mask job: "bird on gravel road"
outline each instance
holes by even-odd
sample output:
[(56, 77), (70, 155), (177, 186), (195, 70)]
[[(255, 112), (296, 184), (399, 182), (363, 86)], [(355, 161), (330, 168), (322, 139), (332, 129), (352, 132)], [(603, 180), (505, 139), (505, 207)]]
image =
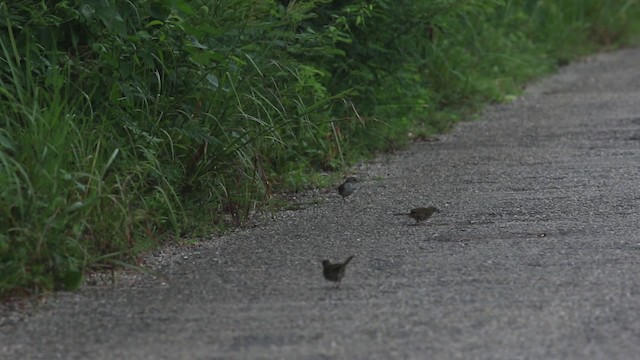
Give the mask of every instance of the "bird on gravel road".
[(397, 213), (393, 215), (407, 215), (412, 218), (416, 220), (416, 224), (429, 218), (435, 213), (441, 211), (434, 206), (430, 206), (425, 208), (423, 207), (411, 209), (409, 213)]
[(322, 260), (323, 271), (323, 275), (325, 279), (329, 281), (336, 282), (336, 288), (339, 287), (341, 281), (345, 274), (346, 266), (352, 259), (355, 256), (353, 255), (346, 259), (343, 263), (332, 263), (328, 260)]
[(355, 184), (359, 181), (354, 177), (348, 177), (343, 184), (341, 184), (338, 188), (338, 194), (342, 196), (343, 200), (347, 201), (346, 200), (345, 198), (352, 194), (356, 189), (356, 185)]

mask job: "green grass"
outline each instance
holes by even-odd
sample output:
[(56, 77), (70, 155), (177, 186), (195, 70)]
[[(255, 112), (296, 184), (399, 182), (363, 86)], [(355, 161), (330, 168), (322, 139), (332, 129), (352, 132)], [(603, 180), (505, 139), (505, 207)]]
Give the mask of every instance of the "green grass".
[(114, 0), (61, 2), (53, 6), (33, 0), (0, 3), (0, 214), (0, 297), (13, 293), (77, 288), (86, 269), (135, 263), (140, 252), (186, 236), (195, 237), (241, 225), (252, 212), (289, 208), (276, 194), (301, 191), (316, 186), (334, 188), (350, 164), (450, 129), (460, 120), (469, 119), (486, 104), (514, 99), (526, 83), (586, 54), (636, 43), (640, 32), (640, 8), (636, 0), (526, 0), (348, 1), (286, 1), (198, 0), (118, 2)]

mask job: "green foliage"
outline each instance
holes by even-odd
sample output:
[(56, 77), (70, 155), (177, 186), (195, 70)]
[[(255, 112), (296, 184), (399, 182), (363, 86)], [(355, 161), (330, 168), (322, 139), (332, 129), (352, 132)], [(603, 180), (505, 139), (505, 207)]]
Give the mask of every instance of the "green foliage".
[(238, 225), (259, 206), (278, 206), (271, 199), (274, 192), (303, 189), (311, 183), (324, 185), (333, 178), (319, 175), (319, 171), (338, 170), (374, 152), (395, 149), (413, 138), (448, 130), (454, 122), (488, 102), (508, 100), (518, 93), (525, 82), (587, 52), (628, 43), (639, 33), (640, 8), (634, 0), (489, 0), (314, 0), (310, 1), (182, 0), (75, 0), (55, 2), (17, 0), (0, 3), (0, 231), (0, 295), (16, 289), (73, 289), (81, 284), (83, 271), (88, 267), (134, 261), (138, 252), (167, 238), (188, 234), (208, 223), (221, 228)]

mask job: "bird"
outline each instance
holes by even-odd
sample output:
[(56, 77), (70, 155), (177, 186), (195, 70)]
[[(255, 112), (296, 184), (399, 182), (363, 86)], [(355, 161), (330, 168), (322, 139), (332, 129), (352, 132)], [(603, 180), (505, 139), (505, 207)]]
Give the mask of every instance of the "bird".
[(435, 213), (440, 211), (436, 206), (430, 206), (425, 208), (421, 207), (412, 209), (409, 213), (397, 213), (393, 215), (407, 215), (412, 218), (416, 220), (416, 224), (429, 218)]
[(336, 288), (338, 288), (343, 277), (344, 277), (347, 264), (351, 261), (354, 255), (347, 258), (343, 263), (332, 263), (328, 260), (322, 260), (323, 271), (323, 275), (325, 279), (329, 281), (336, 282)]
[(346, 201), (346, 197), (350, 196), (356, 189), (355, 183), (359, 182), (358, 181), (355, 177), (348, 177), (338, 188), (338, 192), (342, 197), (344, 201)]

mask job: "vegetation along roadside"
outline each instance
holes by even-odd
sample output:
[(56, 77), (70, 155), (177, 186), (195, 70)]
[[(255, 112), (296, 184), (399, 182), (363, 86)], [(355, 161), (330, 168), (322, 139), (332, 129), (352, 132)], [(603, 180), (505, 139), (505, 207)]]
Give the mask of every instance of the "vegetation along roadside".
[(60, 1), (14, 0), (0, 2), (0, 295), (77, 288), (86, 269), (135, 263), (137, 253), (196, 231), (211, 231), (241, 224), (255, 207), (273, 206), (272, 194), (327, 184), (319, 172), (339, 172), (357, 160), (401, 147), (414, 137), (424, 137), (449, 129), (455, 122), (491, 102), (507, 101), (517, 95), (525, 83), (587, 53), (632, 44), (640, 32), (640, 7), (637, 0), (319, 0), (301, 1), (279, 0), (80, 0)]

